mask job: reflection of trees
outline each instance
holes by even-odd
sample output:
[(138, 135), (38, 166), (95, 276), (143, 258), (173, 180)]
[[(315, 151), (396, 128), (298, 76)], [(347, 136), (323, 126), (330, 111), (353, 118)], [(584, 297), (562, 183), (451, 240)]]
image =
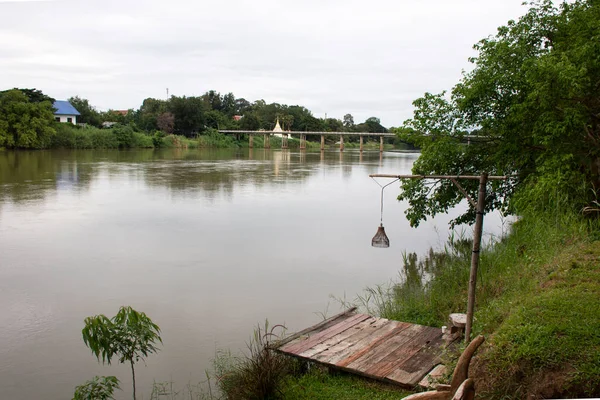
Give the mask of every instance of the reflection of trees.
[(25, 151), (17, 151), (15, 152), (0, 152), (0, 201), (9, 201), (17, 203), (32, 201), (41, 201), (48, 195), (68, 186), (70, 190), (87, 190), (91, 181), (91, 169), (88, 164), (82, 163), (75, 152)]
[(61, 190), (83, 192), (88, 191), (93, 181), (100, 179), (127, 178), (133, 181), (142, 181), (150, 187), (165, 188), (175, 196), (184, 197), (195, 197), (200, 196), (213, 200), (222, 195), (231, 199), (236, 188), (251, 186), (258, 189), (266, 186), (295, 184), (303, 181), (320, 169), (341, 169), (345, 178), (351, 176), (352, 167), (361, 163), (374, 168), (378, 166), (379, 152), (365, 152), (362, 157), (356, 152), (306, 152), (253, 149), (251, 157), (248, 149), (221, 149), (189, 150), (179, 149), (157, 150), (147, 149), (143, 150), (119, 151), (113, 150), (0, 152), (0, 202), (19, 202), (40, 201)]

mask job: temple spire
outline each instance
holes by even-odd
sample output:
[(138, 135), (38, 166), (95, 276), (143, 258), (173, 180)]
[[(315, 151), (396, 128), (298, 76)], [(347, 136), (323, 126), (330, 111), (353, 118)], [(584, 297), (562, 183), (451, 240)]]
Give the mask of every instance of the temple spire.
[(283, 132), (283, 130), (280, 125), (278, 116), (277, 119), (276, 124), (273, 130), (273, 132)]

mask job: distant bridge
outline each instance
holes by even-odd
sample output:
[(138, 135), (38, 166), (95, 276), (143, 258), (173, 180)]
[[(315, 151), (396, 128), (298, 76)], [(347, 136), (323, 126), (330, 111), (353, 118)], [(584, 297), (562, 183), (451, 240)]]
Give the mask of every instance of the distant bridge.
[(264, 135), (264, 148), (270, 148), (270, 136), (274, 134), (281, 135), (282, 139), (282, 149), (288, 148), (288, 144), (287, 141), (288, 137), (298, 136), (300, 140), (300, 149), (306, 149), (306, 136), (321, 136), (321, 150), (325, 150), (325, 136), (340, 136), (340, 151), (344, 151), (344, 136), (358, 136), (360, 139), (360, 151), (363, 152), (363, 139), (365, 136), (372, 137), (380, 137), (380, 152), (383, 152), (383, 141), (384, 137), (395, 137), (396, 135), (392, 133), (353, 132), (328, 132), (314, 131), (310, 132), (298, 131), (261, 131), (239, 130), (219, 130), (220, 133), (225, 134), (245, 134), (249, 135), (249, 147), (253, 149), (253, 137), (256, 135)]

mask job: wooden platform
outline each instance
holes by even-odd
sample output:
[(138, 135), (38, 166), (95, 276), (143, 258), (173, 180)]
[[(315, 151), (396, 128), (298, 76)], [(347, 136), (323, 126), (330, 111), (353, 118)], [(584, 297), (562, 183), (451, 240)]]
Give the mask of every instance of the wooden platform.
[(346, 371), (409, 388), (413, 387), (440, 362), (440, 354), (445, 344), (441, 329), (385, 319), (357, 313), (355, 309), (350, 309), (287, 338), (276, 345), (275, 350), (281, 353)]

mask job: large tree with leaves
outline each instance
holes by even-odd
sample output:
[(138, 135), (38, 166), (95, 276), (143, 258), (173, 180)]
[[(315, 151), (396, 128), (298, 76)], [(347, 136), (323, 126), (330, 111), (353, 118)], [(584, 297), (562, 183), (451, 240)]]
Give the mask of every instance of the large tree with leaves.
[(41, 101), (35, 102), (20, 90), (15, 89), (0, 93), (0, 147), (29, 149), (27, 148), (39, 149), (48, 147), (52, 137), (56, 132), (53, 126), (53, 106), (50, 101), (44, 100), (45, 96), (39, 91), (34, 92), (36, 96)]
[[(514, 176), (508, 182), (490, 184), (486, 205), (487, 211), (497, 208), (510, 211), (516, 207), (544, 207), (563, 198), (562, 204), (580, 209), (600, 185), (600, 51), (600, 3), (596, 0), (579, 0), (554, 6), (551, 0), (539, 0), (529, 4), (529, 11), (517, 21), (510, 21), (499, 29), (495, 36), (484, 39), (475, 45), (478, 55), (470, 60), (475, 68), (466, 73), (450, 94), (427, 94), (414, 102), (415, 110), (413, 118), (405, 122), (401, 137), (421, 147), (423, 153), (413, 166), (414, 174), (478, 174), (484, 171), (493, 174)], [(413, 226), (429, 216), (446, 211), (464, 199), (451, 182), (439, 182), (431, 186), (424, 181), (405, 181), (400, 199), (408, 199), (410, 206), (406, 213)], [(472, 222), (475, 214), (472, 208), (454, 222)], [(465, 182), (466, 189), (475, 197), (478, 184)]]
[(145, 313), (137, 311), (130, 307), (121, 307), (118, 313), (110, 319), (103, 315), (99, 315), (86, 318), (82, 334), (84, 342), (91, 350), (98, 360), (102, 359), (103, 363), (111, 364), (113, 357), (117, 357), (120, 363), (130, 363), (133, 382), (133, 399), (136, 400), (136, 387), (134, 363), (158, 351), (157, 344), (162, 342), (159, 326), (154, 323)]

